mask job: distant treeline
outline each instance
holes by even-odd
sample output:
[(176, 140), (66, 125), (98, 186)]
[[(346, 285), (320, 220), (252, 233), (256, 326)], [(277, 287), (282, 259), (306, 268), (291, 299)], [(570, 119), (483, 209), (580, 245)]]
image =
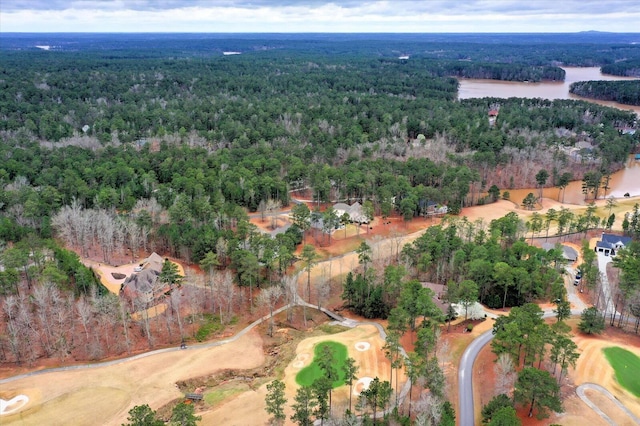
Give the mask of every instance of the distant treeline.
[(601, 67), (602, 73), (606, 74), (622, 76), (636, 77), (640, 77), (640, 59), (636, 59), (632, 60), (627, 60), (605, 65)]
[(508, 81), (528, 81), (532, 82), (547, 81), (564, 81), (566, 72), (561, 68), (553, 66), (535, 66), (524, 63), (484, 63), (460, 61), (447, 61), (429, 65), (435, 69), (438, 75), (443, 76), (451, 76), (467, 78), (503, 80)]
[(585, 97), (608, 101), (613, 101), (624, 104), (640, 106), (640, 81), (636, 80), (629, 80), (627, 81), (582, 81), (571, 84), (570, 88), (570, 92), (577, 95)]

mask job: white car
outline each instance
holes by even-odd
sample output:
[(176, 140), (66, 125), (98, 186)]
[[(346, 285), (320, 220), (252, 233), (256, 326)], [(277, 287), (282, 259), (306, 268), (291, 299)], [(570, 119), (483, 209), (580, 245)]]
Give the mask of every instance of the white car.
[(137, 266), (135, 267), (134, 268), (134, 272), (140, 272), (144, 269), (143, 268), (142, 266)]

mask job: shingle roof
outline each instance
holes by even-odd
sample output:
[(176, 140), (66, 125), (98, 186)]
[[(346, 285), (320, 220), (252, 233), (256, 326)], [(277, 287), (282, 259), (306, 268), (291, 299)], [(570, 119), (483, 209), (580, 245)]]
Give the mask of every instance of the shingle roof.
[(614, 249), (622, 245), (627, 246), (631, 241), (630, 237), (621, 236), (613, 234), (609, 234), (603, 233), (600, 241), (596, 242), (596, 247), (600, 247), (605, 248)]

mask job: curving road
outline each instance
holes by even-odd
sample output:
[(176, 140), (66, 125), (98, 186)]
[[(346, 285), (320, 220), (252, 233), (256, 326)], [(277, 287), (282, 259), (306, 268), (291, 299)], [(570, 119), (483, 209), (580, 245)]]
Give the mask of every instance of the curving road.
[[(461, 359), (458, 373), (459, 381), (459, 410), (460, 426), (475, 426), (475, 414), (473, 396), (473, 366), (479, 353), (493, 338), (492, 329), (482, 334), (472, 341), (463, 354)], [(584, 402), (601, 416), (606, 421), (613, 426), (617, 425), (608, 416), (586, 397), (584, 390), (588, 389), (599, 391), (612, 401), (628, 415), (636, 424), (640, 425), (640, 419), (636, 416), (610, 393), (607, 389), (599, 385), (591, 383), (586, 383), (581, 385), (576, 389), (576, 393)], [(555, 314), (550, 310), (544, 311), (543, 318), (551, 317)], [(571, 311), (571, 315), (580, 315), (582, 311), (575, 309)]]
[[(459, 382), (458, 381), (459, 393), (459, 410), (460, 426), (475, 426), (475, 416), (473, 396), (473, 383), (472, 379), (473, 373), (473, 366), (479, 353), (494, 337), (492, 329), (475, 338), (464, 352), (460, 362), (458, 374)], [(555, 315), (552, 310), (544, 311), (543, 318), (551, 317)], [(579, 315), (581, 310), (572, 310), (571, 315)]]
[(616, 405), (632, 419), (636, 425), (640, 425), (640, 418), (637, 417), (612, 394), (605, 388), (597, 384), (591, 383), (585, 383), (577, 387), (576, 392), (579, 397), (608, 423), (613, 426), (617, 426), (617, 424), (595, 404), (586, 396), (585, 391), (587, 389), (596, 391), (601, 393)]

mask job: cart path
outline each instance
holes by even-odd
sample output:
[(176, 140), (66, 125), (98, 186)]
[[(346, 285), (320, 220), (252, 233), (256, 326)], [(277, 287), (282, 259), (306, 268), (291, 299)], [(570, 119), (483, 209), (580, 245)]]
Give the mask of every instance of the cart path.
[(599, 392), (610, 400), (633, 420), (634, 424), (640, 425), (640, 419), (633, 413), (605, 388), (597, 384), (591, 383), (584, 383), (576, 388), (576, 392), (579, 397), (583, 401), (598, 414), (608, 423), (613, 426), (618, 425), (594, 403), (586, 396), (585, 391), (587, 389)]

